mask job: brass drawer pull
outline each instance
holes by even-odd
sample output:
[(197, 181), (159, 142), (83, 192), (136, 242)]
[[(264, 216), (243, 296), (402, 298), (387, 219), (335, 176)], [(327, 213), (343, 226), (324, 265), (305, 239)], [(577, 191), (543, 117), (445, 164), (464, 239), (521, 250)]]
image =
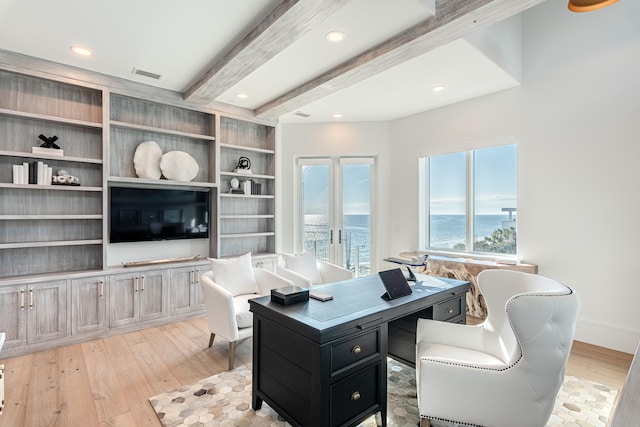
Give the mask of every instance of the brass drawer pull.
[(454, 310), (452, 308), (448, 308), (447, 311), (447, 313), (452, 314)]
[(355, 345), (351, 350), (351, 351), (353, 354), (357, 354), (361, 353), (362, 350), (360, 346), (359, 345)]
[(357, 391), (355, 391), (351, 396), (351, 400), (354, 401), (355, 401), (359, 400), (361, 396), (359, 392)]

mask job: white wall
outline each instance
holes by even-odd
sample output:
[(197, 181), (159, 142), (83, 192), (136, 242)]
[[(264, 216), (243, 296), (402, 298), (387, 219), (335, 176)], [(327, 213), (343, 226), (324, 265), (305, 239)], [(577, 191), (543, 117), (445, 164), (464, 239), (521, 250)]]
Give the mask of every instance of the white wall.
[[(418, 152), (426, 148), (512, 134), (516, 135), (519, 144), (518, 221), (518, 249), (521, 260), (538, 264), (540, 273), (571, 285), (581, 296), (582, 306), (576, 333), (577, 340), (632, 353), (640, 340), (640, 284), (636, 275), (637, 247), (640, 242), (640, 190), (640, 24), (640, 1), (626, 0), (597, 12), (577, 14), (568, 12), (565, 0), (550, 0), (524, 13), (523, 18), (522, 86), (481, 98), (413, 116), (387, 124), (303, 125), (282, 125), (282, 225), (292, 224), (293, 156), (300, 154), (379, 154), (380, 160), (379, 237), (379, 258), (418, 248)], [(283, 226), (283, 249), (292, 249), (293, 239), (289, 227)]]
[[(566, 0), (550, 0), (523, 14), (523, 80), (522, 87), (396, 121), (392, 125), (392, 187), (409, 186), (408, 192), (417, 195), (417, 161), (407, 163), (423, 148), (515, 133), (519, 142), (518, 222), (518, 252), (521, 260), (539, 264), (539, 273), (565, 282), (581, 294), (582, 306), (576, 336), (578, 340), (633, 353), (640, 339), (640, 289), (635, 267), (640, 239), (640, 222), (636, 220), (640, 207), (640, 166), (640, 24), (640, 1), (623, 1), (597, 12), (576, 14), (567, 11)], [(396, 253), (418, 247), (416, 199), (405, 210), (391, 210), (391, 224), (390, 251)], [(392, 192), (389, 204), (394, 207), (412, 197)]]
[[(336, 123), (332, 124), (281, 124), (281, 145), (279, 149), (279, 198), (282, 208), (277, 214), (280, 222), (281, 252), (291, 252), (295, 249), (293, 232), (294, 216), (294, 193), (295, 163), (297, 156), (376, 156), (376, 164), (377, 193), (375, 195), (375, 223), (373, 234), (378, 251), (383, 247), (383, 256), (387, 256), (389, 224), (389, 210), (387, 204), (390, 191), (389, 155), (390, 151), (390, 123)], [(380, 251), (375, 259), (381, 259)]]

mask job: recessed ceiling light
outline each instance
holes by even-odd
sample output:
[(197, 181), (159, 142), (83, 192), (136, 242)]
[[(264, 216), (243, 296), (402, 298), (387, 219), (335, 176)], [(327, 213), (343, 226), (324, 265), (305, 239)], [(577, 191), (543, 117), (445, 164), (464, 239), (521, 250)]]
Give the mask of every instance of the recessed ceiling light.
[(247, 99), (248, 97), (248, 95), (247, 94), (243, 92), (240, 92), (236, 94), (237, 97), (243, 99)]
[(337, 113), (333, 115), (333, 118), (342, 118), (343, 116), (342, 114), (338, 113)]
[(346, 37), (344, 33), (339, 31), (332, 31), (326, 34), (326, 39), (330, 42), (334, 42), (334, 43), (343, 41)]
[(438, 85), (436, 86), (435, 86), (431, 89), (435, 92), (441, 92), (445, 90), (446, 88), (447, 87), (442, 85)]
[(88, 49), (83, 47), (77, 46), (72, 46), (71, 45), (70, 50), (76, 54), (83, 56), (91, 56), (92, 54), (91, 50)]

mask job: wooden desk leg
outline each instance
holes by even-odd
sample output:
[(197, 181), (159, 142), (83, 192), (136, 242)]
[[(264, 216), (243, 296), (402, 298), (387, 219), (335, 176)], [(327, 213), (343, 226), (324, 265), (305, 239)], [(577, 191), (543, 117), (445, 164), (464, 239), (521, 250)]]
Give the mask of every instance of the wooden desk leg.
[(260, 410), (262, 406), (263, 401), (261, 398), (257, 397), (255, 393), (253, 393), (252, 400), (252, 409), (255, 410)]

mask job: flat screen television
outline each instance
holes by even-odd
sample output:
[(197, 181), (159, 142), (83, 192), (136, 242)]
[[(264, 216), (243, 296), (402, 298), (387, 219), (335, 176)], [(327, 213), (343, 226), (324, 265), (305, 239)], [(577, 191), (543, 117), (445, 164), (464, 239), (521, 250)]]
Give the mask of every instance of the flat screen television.
[(209, 192), (189, 189), (162, 189), (119, 187), (110, 187), (109, 197), (110, 211), (110, 224), (109, 239), (110, 243), (188, 239), (209, 238), (209, 215), (210, 207)]

